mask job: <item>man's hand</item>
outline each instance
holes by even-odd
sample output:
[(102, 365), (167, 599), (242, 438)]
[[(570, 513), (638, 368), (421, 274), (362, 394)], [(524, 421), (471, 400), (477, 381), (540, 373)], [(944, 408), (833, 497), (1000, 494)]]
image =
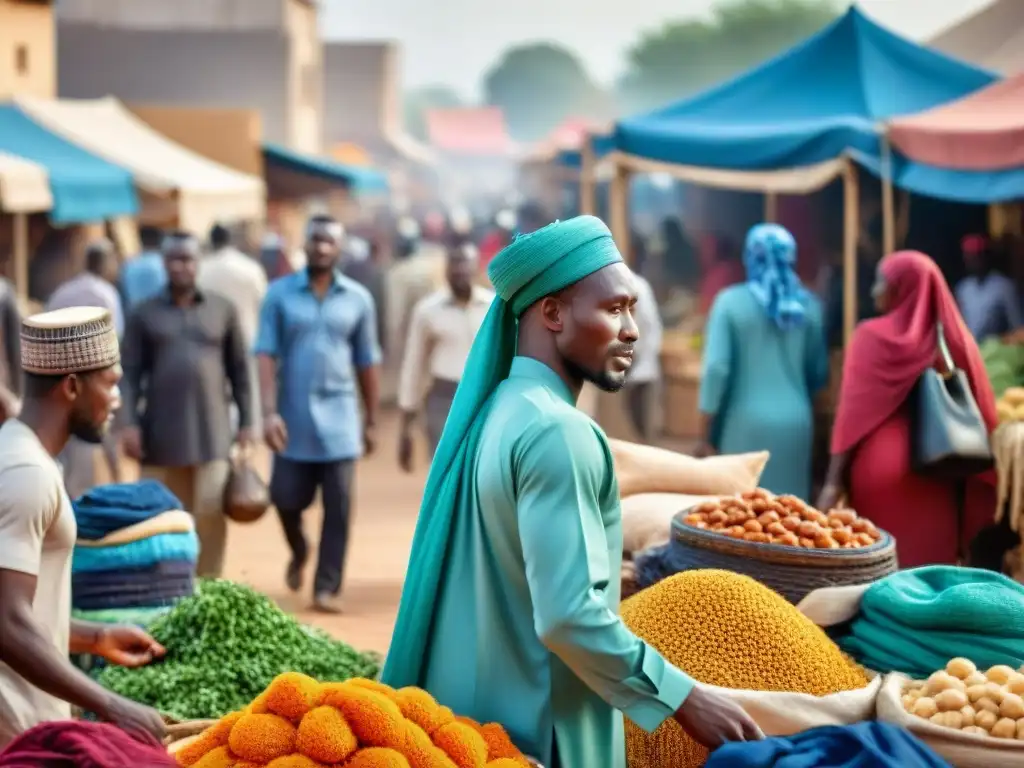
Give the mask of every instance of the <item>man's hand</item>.
[(836, 508), (841, 500), (842, 490), (834, 484), (826, 484), (822, 489), (818, 497), (816, 505), (816, 508), (826, 513)]
[(143, 630), (133, 626), (111, 626), (100, 629), (92, 652), (117, 665), (127, 667), (139, 667), (148, 664), (154, 660), (163, 657), (165, 649)]
[(135, 426), (124, 427), (121, 433), (121, 439), (122, 449), (126, 456), (140, 463), (143, 459), (141, 430)]
[(698, 683), (693, 689), (681, 707), (675, 714), (675, 718), (691, 738), (709, 749), (714, 750), (724, 743), (734, 741), (755, 741), (763, 738), (763, 733), (745, 711), (740, 706), (728, 699), (703, 687)]
[(412, 435), (408, 430), (403, 430), (399, 438), (398, 455), (398, 461), (400, 468), (405, 472), (410, 474), (413, 470), (413, 461), (414, 447)]
[(255, 435), (253, 429), (250, 427), (239, 428), (235, 443), (243, 450), (248, 450), (254, 447), (255, 441)]
[(288, 441), (288, 435), (286, 426), (280, 415), (276, 414), (272, 414), (265, 417), (264, 422), (264, 440), (270, 449), (275, 453), (280, 453), (284, 451)]
[(371, 423), (368, 423), (364, 425), (363, 435), (364, 443), (364, 455), (369, 456), (373, 454), (377, 445), (375, 424)]
[(144, 741), (151, 737), (160, 742), (166, 734), (166, 729), (163, 719), (156, 710), (121, 697), (111, 693), (104, 707), (96, 713), (101, 719), (118, 727), (130, 734)]

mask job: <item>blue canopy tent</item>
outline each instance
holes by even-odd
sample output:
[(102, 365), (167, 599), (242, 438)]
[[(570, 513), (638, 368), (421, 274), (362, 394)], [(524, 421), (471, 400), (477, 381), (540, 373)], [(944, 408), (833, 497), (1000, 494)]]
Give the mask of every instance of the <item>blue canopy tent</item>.
[(277, 144), (265, 143), (262, 149), (268, 187), (281, 189), (287, 197), (299, 197), (328, 191), (332, 188), (342, 187), (356, 194), (382, 194), (388, 191), (388, 183), (384, 174), (374, 169), (343, 164), (329, 158), (300, 153)]
[(874, 157), (882, 156), (878, 126), (889, 118), (919, 112), (970, 93), (995, 81), (996, 75), (918, 45), (887, 30), (854, 8), (817, 34), (748, 73), (687, 100), (616, 123), (613, 139), (616, 152), (666, 164), (739, 171), (776, 171), (805, 167), (833, 160), (852, 148)]
[[(695, 96), (655, 111), (616, 122), (611, 140), (611, 157), (621, 183), (612, 185), (614, 205), (625, 208), (624, 176), (631, 172), (663, 171), (700, 185), (765, 193), (769, 219), (775, 193), (802, 194), (816, 191), (842, 175), (846, 183), (846, 282), (855, 284), (857, 182), (850, 157), (883, 171), (896, 164), (884, 141), (884, 121), (897, 116), (919, 112), (970, 93), (993, 82), (997, 75), (918, 45), (883, 28), (852, 6), (844, 15), (818, 33), (751, 71)], [(851, 333), (856, 314), (855, 297), (847, 285), (846, 329)], [(891, 191), (888, 187), (886, 210), (887, 231), (893, 232)], [(612, 210), (612, 221), (621, 227), (627, 219), (624, 212)], [(603, 142), (599, 138), (591, 144), (596, 156)]]
[(134, 215), (139, 211), (139, 205), (132, 175), (126, 170), (94, 155), (41, 126), (14, 105), (0, 105), (0, 150), (36, 163), (47, 170), (53, 203), (49, 218), (54, 224), (61, 225), (101, 221), (119, 216)]

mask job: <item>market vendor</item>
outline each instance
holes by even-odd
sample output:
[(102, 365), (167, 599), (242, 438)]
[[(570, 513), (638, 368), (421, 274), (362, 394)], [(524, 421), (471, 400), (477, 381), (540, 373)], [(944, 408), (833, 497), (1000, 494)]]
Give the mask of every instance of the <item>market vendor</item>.
[(585, 381), (612, 392), (624, 386), (638, 335), (632, 313), (637, 297), (636, 285), (601, 220), (586, 216), (551, 225), (516, 240), (498, 255), (487, 270), (498, 294), (475, 340), (427, 481), (395, 632), (382, 678), (390, 686), (420, 685), (457, 712), (481, 721), (497, 721), (506, 727), (519, 748), (551, 768), (626, 768), (623, 714), (649, 732), (672, 716), (698, 741), (709, 746), (761, 735), (742, 708), (698, 685), (625, 627), (618, 615), (622, 536), (617, 482), (606, 436), (575, 404)]
[(24, 402), (19, 418), (6, 421), (0, 429), (0, 749), (22, 732), (44, 721), (69, 720), (71, 703), (131, 732), (143, 732), (162, 737), (164, 725), (158, 712), (110, 693), (73, 667), (68, 653), (91, 653), (123, 666), (140, 666), (164, 654), (161, 646), (138, 628), (101, 625), (71, 620), (71, 560), (76, 538), (76, 522), (56, 458), (72, 436), (97, 445), (102, 441), (119, 401), (120, 360), (117, 336), (110, 312), (102, 308), (72, 307), (29, 317), (21, 327), (21, 363), (24, 374)]

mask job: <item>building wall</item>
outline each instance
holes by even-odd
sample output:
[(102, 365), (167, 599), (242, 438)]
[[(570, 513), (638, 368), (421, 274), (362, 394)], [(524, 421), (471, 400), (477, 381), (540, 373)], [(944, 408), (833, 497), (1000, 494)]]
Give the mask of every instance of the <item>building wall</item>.
[(255, 110), (184, 107), (172, 107), (159, 105), (127, 104), (128, 108), (137, 116), (161, 134), (207, 158), (244, 173), (262, 178), (263, 174), (260, 116)]
[(288, 36), (291, 41), (289, 83), (289, 98), (292, 117), (290, 144), (295, 149), (312, 153), (320, 153), (323, 142), (323, 47), (319, 34), (317, 10), (312, 4), (292, 1), (285, 6), (285, 23)]
[(134, 29), (180, 29), (231, 30), (280, 29), (284, 23), (284, 3), (298, 0), (59, 0), (58, 14), (61, 21), (82, 22)]
[(0, 99), (6, 99), (17, 94), (51, 99), (56, 94), (55, 40), (53, 10), (50, 2), (41, 2), (37, 0), (0, 0)]
[[(60, 94), (69, 97), (87, 97), (109, 93), (128, 101), (166, 104), (259, 109), (266, 139), (300, 151), (315, 153), (322, 149), (323, 73), (316, 4), (310, 0), (61, 0), (58, 7), (60, 68)], [(131, 52), (118, 50), (122, 39), (146, 42), (141, 46), (129, 41)]]
[(329, 146), (343, 142), (370, 143), (392, 130), (400, 129), (400, 97), (397, 72), (398, 62), (398, 46), (390, 41), (377, 42), (334, 41), (324, 44), (324, 71), (325, 93), (324, 107), (325, 141)]
[(112, 94), (125, 102), (177, 106), (253, 109), (260, 112), (265, 140), (291, 145), (290, 111), (288, 99), (289, 47), (288, 39), (278, 31), (226, 32), (130, 30), (60, 22), (58, 38), (59, 94), (68, 98), (97, 98)]

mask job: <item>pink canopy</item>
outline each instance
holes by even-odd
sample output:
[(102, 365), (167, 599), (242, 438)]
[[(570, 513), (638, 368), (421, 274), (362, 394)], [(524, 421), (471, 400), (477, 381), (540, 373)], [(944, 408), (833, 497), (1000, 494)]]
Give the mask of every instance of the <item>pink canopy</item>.
[(889, 129), (889, 138), (894, 148), (912, 160), (947, 169), (977, 171), (998, 171), (1024, 167), (1024, 73), (1000, 82), (955, 101), (915, 115), (892, 120)]

